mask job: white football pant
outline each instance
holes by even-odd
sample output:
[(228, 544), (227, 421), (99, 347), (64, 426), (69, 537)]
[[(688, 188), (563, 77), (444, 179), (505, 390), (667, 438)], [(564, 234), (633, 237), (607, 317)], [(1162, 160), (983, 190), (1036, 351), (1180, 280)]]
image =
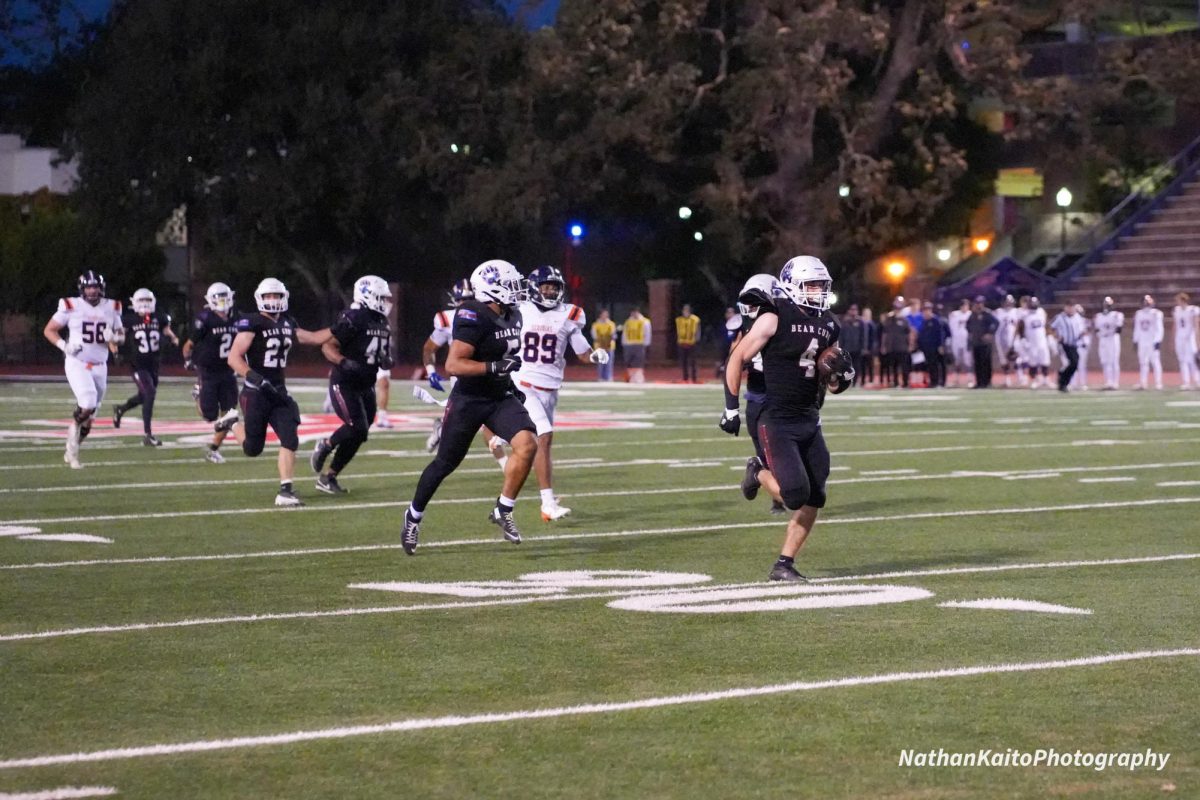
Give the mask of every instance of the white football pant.
[(98, 409), (106, 393), (107, 379), (107, 363), (93, 364), (68, 356), (64, 363), (64, 371), (79, 407), (86, 410)]

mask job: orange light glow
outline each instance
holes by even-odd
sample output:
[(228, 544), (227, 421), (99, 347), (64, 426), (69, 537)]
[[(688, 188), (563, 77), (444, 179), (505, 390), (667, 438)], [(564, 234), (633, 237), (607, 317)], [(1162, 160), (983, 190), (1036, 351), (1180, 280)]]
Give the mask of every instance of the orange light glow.
[(989, 250), (991, 243), (990, 239), (983, 237), (979, 237), (974, 240), (973, 244), (976, 251), (981, 254), (985, 253)]
[(908, 266), (904, 261), (898, 260), (889, 261), (885, 266), (885, 272), (893, 279), (898, 280), (904, 277), (908, 270)]

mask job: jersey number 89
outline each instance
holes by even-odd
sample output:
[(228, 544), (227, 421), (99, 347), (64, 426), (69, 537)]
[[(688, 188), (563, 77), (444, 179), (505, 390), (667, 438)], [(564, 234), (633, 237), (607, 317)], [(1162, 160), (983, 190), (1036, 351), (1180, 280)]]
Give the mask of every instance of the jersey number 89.
[(522, 355), (522, 361), (526, 363), (535, 363), (540, 360), (544, 364), (554, 364), (557, 347), (557, 335), (553, 334), (541, 335), (532, 331), (524, 334), (524, 349)]

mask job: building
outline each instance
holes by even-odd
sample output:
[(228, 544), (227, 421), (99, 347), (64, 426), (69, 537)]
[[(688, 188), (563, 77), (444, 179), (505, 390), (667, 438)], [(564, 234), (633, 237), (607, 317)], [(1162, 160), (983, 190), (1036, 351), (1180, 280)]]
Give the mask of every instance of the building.
[(14, 134), (0, 134), (0, 195), (16, 195), (31, 194), (45, 188), (56, 194), (68, 194), (73, 190), (78, 180), (78, 163), (75, 158), (68, 162), (58, 163), (61, 157), (59, 151), (53, 148), (35, 147), (25, 147), (21, 137)]

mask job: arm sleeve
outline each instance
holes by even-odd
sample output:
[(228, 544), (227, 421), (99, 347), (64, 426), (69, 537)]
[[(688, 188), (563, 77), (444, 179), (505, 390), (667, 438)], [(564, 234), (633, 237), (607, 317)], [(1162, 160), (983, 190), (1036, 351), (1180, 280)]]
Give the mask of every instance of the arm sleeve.
[(329, 332), (341, 343), (345, 343), (352, 337), (353, 329), (353, 324), (348, 314), (343, 312), (331, 327)]
[(582, 355), (588, 352), (591, 347), (579, 326), (576, 326), (572, 328), (569, 338), (573, 351), (578, 355)]

